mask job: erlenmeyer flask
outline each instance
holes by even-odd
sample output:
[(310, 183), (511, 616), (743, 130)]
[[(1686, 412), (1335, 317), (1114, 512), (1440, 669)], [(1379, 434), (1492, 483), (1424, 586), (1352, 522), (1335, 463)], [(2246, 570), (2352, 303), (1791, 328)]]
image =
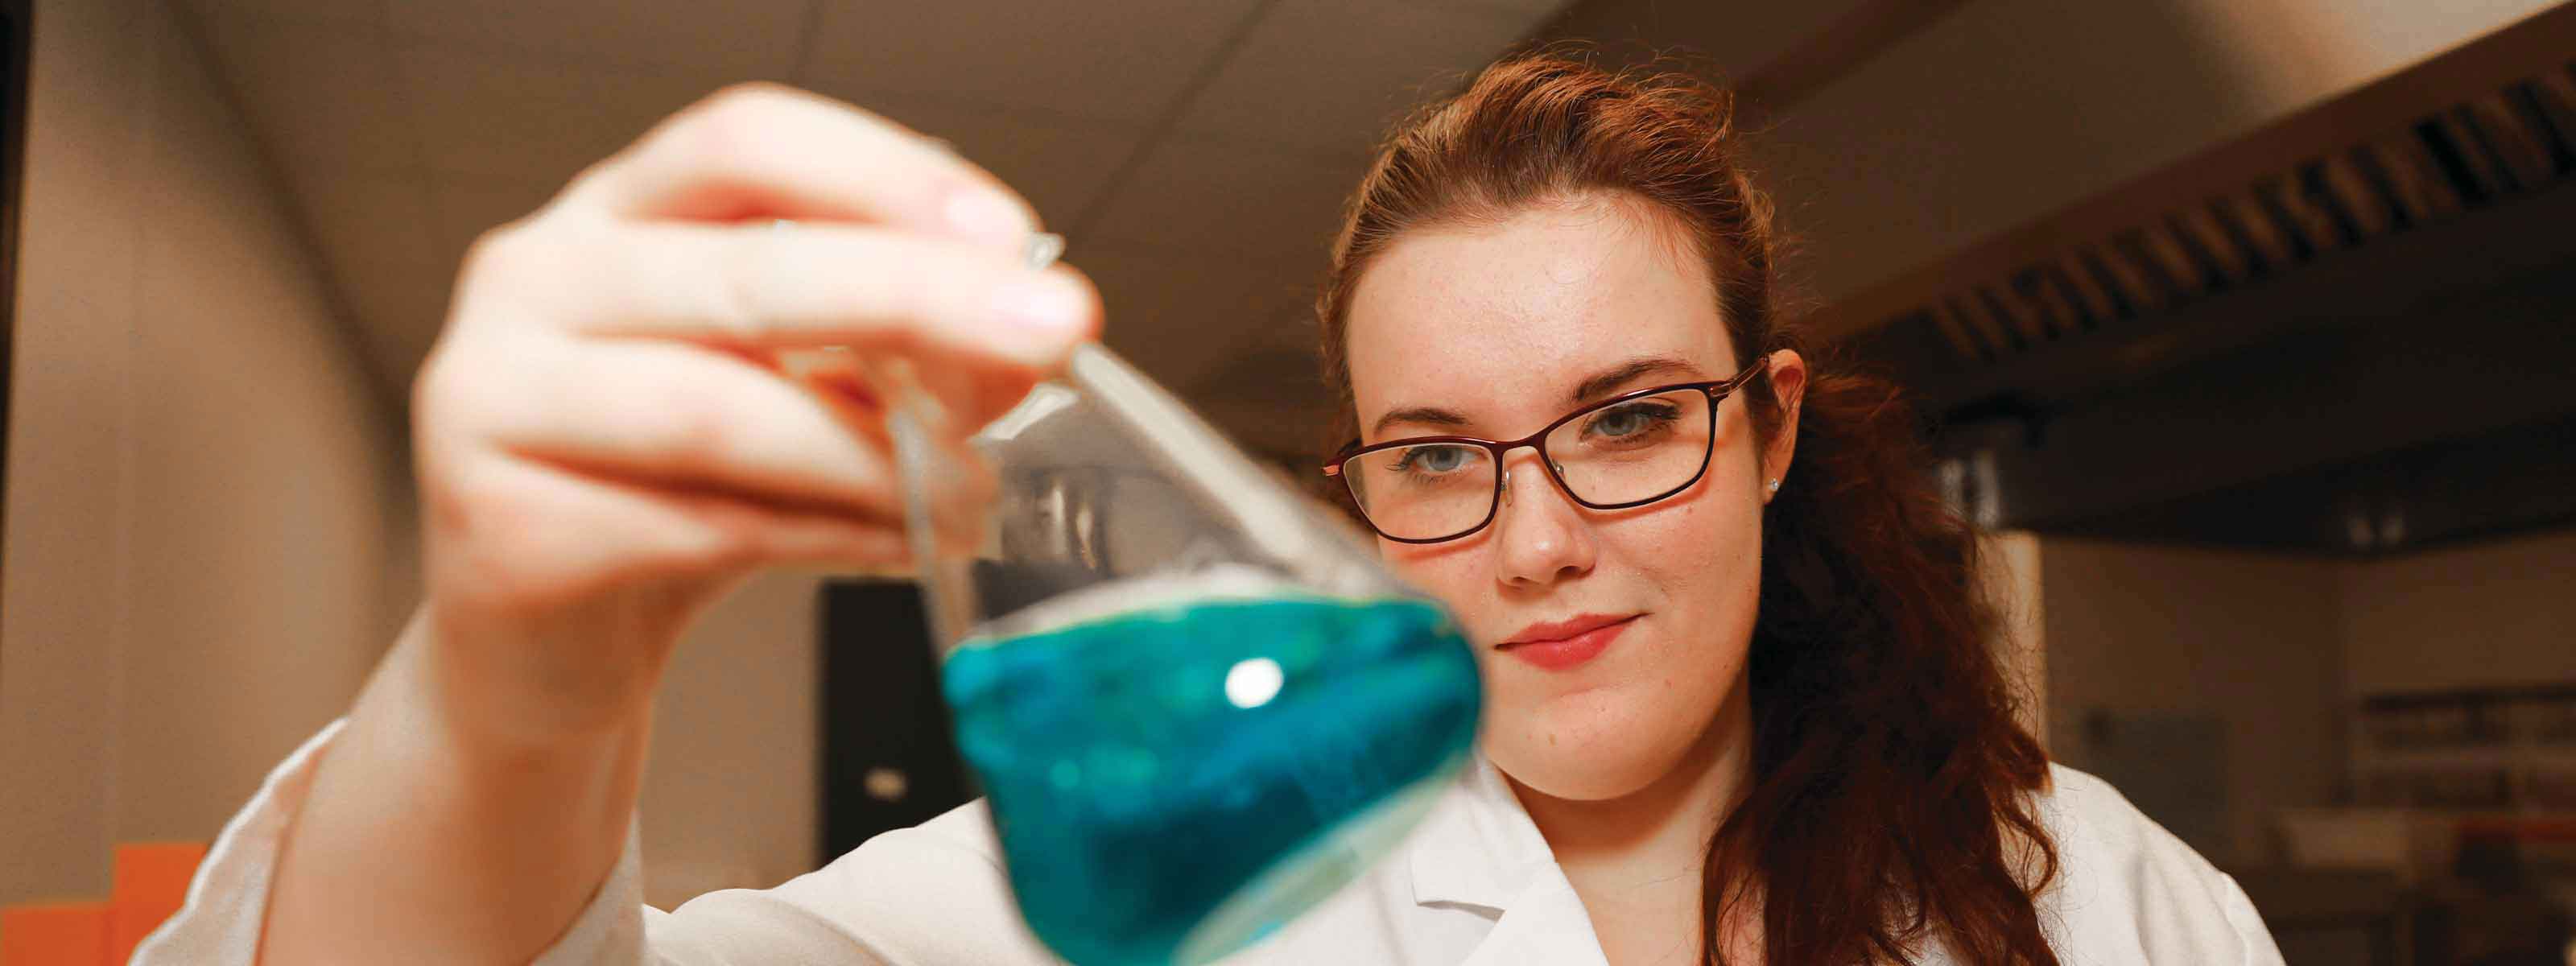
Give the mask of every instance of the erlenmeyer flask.
[[(1080, 966), (1203, 963), (1248, 945), (1355, 878), (1418, 822), (1443, 784), (1467, 763), (1481, 698), (1473, 657), (1452, 619), (1382, 570), (1370, 548), (1326, 508), (1270, 476), (1180, 404), (1107, 350), (1084, 346), (1060, 381), (1045, 384), (974, 439), (999, 488), (983, 511), (980, 550), (925, 558), (921, 571), (960, 749), (988, 795), (1018, 905), (1037, 937)], [(907, 446), (908, 484), (920, 484), (926, 447)], [(914, 492), (915, 521), (926, 522), (927, 493)]]

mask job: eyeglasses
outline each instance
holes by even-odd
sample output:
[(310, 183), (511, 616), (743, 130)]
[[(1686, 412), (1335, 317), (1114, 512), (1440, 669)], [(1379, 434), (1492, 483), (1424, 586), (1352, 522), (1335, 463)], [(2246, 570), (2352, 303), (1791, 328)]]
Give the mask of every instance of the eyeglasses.
[(1322, 471), (1343, 480), (1369, 525), (1387, 539), (1407, 543), (1435, 543), (1471, 535), (1493, 521), (1503, 492), (1502, 460), (1510, 450), (1531, 446), (1561, 490), (1582, 506), (1597, 510), (1625, 509), (1665, 499), (1693, 485), (1705, 471), (1713, 444), (1717, 407), (1726, 397), (1760, 373), (1764, 364), (1759, 361), (1735, 377), (1721, 381), (1675, 384), (1637, 390), (1573, 411), (1530, 436), (1505, 442), (1460, 436), (1417, 437), (1348, 448)]

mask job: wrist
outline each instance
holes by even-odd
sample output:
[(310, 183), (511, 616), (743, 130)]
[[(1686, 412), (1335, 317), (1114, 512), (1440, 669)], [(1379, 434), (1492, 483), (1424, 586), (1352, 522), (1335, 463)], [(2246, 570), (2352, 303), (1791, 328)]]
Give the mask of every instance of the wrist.
[(589, 758), (618, 747), (649, 726), (652, 694), (659, 670), (598, 667), (599, 661), (583, 659), (602, 652), (568, 628), (527, 628), (470, 620), (426, 604), (408, 627), (387, 664), (418, 685), (413, 690), (425, 724), (440, 733), (460, 752), (485, 760), (527, 763), (551, 759)]

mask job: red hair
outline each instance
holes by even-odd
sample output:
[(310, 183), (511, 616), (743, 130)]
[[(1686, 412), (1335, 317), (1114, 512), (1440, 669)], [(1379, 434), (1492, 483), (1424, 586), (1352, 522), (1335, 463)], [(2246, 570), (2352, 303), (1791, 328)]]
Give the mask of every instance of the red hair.
[[(1927, 479), (1914, 420), (1894, 385), (1814, 359), (1797, 426), (1798, 483), (1781, 490), (1765, 509), (1759, 609), (1747, 667), (1753, 714), (1752, 787), (1712, 839), (1703, 885), (1703, 959), (1722, 963), (1719, 924), (1758, 900), (1769, 966), (1911, 962), (1936, 938), (1970, 963), (2055, 965), (2032, 898), (2057, 874), (2057, 855), (2029, 796), (2048, 782), (2047, 756), (2015, 717), (2017, 699), (1989, 648), (1998, 622), (1980, 590), (1974, 533)], [(1351, 201), (1318, 302), (1327, 379), (1340, 402), (1334, 445), (1357, 434), (1344, 345), (1350, 296), (1372, 259), (1410, 228), (1484, 220), (1584, 192), (1622, 193), (1672, 217), (1714, 279), (1719, 311), (1739, 361), (1803, 343), (1774, 313), (1774, 243), (1769, 204), (1740, 165), (1729, 96), (1689, 77), (1609, 72), (1545, 51), (1492, 65), (1457, 96), (1427, 106), (1392, 133)], [(1780, 431), (1783, 409), (1766, 377), (1746, 391), (1758, 436), (1767, 442)]]

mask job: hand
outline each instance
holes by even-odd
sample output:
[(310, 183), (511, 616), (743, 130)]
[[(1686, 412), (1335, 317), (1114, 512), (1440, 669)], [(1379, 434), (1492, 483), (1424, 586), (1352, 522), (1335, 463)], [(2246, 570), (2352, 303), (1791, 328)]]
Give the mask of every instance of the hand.
[[(1100, 324), (1097, 295), (1070, 269), (1029, 270), (1019, 257), (1037, 222), (1023, 200), (932, 142), (865, 112), (780, 87), (748, 86), (725, 91), (669, 119), (629, 149), (586, 172), (537, 214), (487, 234), (468, 256), (446, 328), (414, 385), (414, 438), (421, 505), (427, 618), (437, 705), (480, 733), (523, 743), (604, 731), (642, 715), (669, 650), (694, 616), (754, 569), (785, 563), (882, 567), (905, 559), (898, 477), (881, 428), (882, 401), (858, 373), (869, 360), (907, 357), (951, 418), (942, 421), (948, 445), (1009, 407)], [(780, 365), (782, 349), (849, 346), (842, 365), (791, 377)]]

